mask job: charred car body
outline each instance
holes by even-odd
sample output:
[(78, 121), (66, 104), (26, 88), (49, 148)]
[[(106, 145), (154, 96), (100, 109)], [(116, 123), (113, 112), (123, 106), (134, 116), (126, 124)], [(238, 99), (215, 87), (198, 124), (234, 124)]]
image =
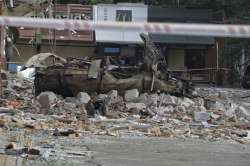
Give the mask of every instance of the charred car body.
[(78, 92), (99, 93), (106, 93), (112, 90), (119, 90), (120, 94), (129, 89), (137, 89), (141, 92), (158, 91), (183, 95), (186, 94), (190, 94), (193, 89), (189, 82), (173, 77), (171, 75), (168, 71), (167, 64), (164, 57), (161, 53), (149, 39), (147, 35), (141, 33), (141, 37), (145, 44), (145, 53), (139, 64), (135, 66), (120, 65), (119, 58), (110, 56), (102, 57), (97, 57), (85, 59), (80, 59), (72, 58), (64, 59), (53, 54), (48, 53), (46, 54), (39, 54), (33, 57), (27, 62), (26, 67), (36, 67), (35, 84), (35, 89), (36, 95), (44, 91), (51, 91), (64, 96), (75, 96)]

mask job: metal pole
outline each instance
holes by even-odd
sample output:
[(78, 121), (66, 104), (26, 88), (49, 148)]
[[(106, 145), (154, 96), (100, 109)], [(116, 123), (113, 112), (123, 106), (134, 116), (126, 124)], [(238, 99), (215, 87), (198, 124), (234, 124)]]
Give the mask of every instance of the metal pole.
[[(0, 94), (1, 98), (3, 96), (2, 85), (2, 77), (1, 70), (4, 68), (5, 64), (4, 66), (5, 52), (5, 37), (6, 35), (5, 28), (3, 25), (1, 28), (1, 37), (0, 52)], [(0, 15), (2, 15), (3, 4), (2, 0), (0, 0)]]
[(245, 66), (245, 61), (246, 57), (245, 59), (246, 55), (245, 57), (246, 53), (245, 55), (245, 50), (243, 47), (242, 51), (241, 62), (241, 69), (240, 67), (241, 72), (240, 70), (241, 74), (240, 72), (241, 76), (243, 76), (245, 67), (244, 64)]
[(216, 67), (218, 73), (219, 67), (219, 44), (220, 43), (216, 42)]
[[(55, 54), (56, 52), (56, 29), (54, 29), (53, 32), (53, 50)], [(54, 5), (53, 10), (53, 18), (56, 18), (56, 12), (57, 8), (56, 10), (57, 1), (55, 0), (54, 0), (54, 4), (52, 5)]]
[(180, 7), (180, 0), (177, 0), (177, 3), (179, 9)]

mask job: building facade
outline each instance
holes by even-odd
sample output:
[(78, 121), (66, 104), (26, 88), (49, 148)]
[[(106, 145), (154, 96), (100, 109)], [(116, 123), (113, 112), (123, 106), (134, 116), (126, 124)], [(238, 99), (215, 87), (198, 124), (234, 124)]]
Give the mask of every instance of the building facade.
[[(169, 69), (174, 73), (184, 78), (196, 81), (215, 82), (216, 76), (215, 68), (217, 68), (219, 52), (219, 48), (221, 48), (223, 43), (222, 41), (213, 37), (191, 36), (187, 35), (189, 34), (180, 36), (174, 35), (166, 35), (150, 33), (149, 35), (152, 41), (157, 44), (162, 51), (166, 57), (168, 64)], [(212, 23), (212, 11), (204, 9), (190, 9), (174, 8), (170, 8), (154, 7), (152, 6), (148, 8), (148, 22), (163, 22), (186, 23)]]
[[(68, 56), (81, 58), (87, 56), (104, 56), (108, 55), (113, 56), (130, 57), (130, 59), (139, 58), (144, 55), (144, 46), (140, 36), (141, 31), (122, 29), (117, 30), (101, 29), (97, 29), (94, 31), (81, 31), (58, 29), (54, 30), (40, 29), (30, 29), (23, 27), (18, 28), (20, 38), (17, 44), (18, 54), (17, 51), (11, 60), (14, 63), (23, 63), (30, 57), (36, 53), (34, 47), (34, 40), (38, 31), (41, 35), (41, 52), (54, 52), (58, 55), (64, 57)], [(160, 22), (204, 23), (212, 23), (212, 14), (211, 10), (197, 9), (168, 8), (149, 6), (139, 3), (119, 3), (117, 4), (99, 4), (92, 6), (80, 5), (78, 4), (56, 5), (54, 17), (61, 19), (67, 19), (90, 20), (98, 22), (129, 22), (133, 23)], [(188, 79), (214, 82), (216, 76), (211, 68), (218, 68), (218, 60), (219, 50), (223, 42), (213, 37), (189, 36), (164, 35), (160, 34), (148, 33), (149, 37), (163, 53), (166, 57), (169, 69), (184, 78)], [(49, 8), (48, 4), (42, 4), (38, 12), (32, 12), (24, 15), (28, 17), (50, 17), (49, 13), (45, 13)], [(56, 49), (52, 46), (56, 40)], [(34, 13), (40, 13), (35, 15)]]

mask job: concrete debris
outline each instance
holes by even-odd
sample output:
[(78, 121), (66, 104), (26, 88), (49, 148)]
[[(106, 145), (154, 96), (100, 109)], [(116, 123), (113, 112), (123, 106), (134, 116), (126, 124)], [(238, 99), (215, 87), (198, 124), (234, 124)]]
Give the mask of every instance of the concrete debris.
[(188, 109), (187, 109), (189, 114), (192, 114), (192, 112), (207, 112), (206, 108), (202, 106), (192, 106)]
[(137, 89), (134, 89), (126, 91), (124, 97), (125, 101), (129, 102), (134, 101), (139, 97), (139, 91)]
[(228, 119), (234, 119), (236, 115), (235, 109), (236, 110), (237, 109), (237, 105), (235, 104), (230, 104), (230, 106), (227, 110), (226, 108), (224, 113), (225, 115)]
[[(106, 94), (104, 93), (98, 94), (94, 92), (91, 96), (87, 93), (81, 91), (77, 96), (64, 98), (51, 92), (43, 92), (36, 98), (32, 92), (33, 83), (29, 81), (21, 79), (11, 75), (7, 75), (11, 85), (3, 89), (4, 94), (0, 101), (0, 130), (2, 137), (13, 142), (7, 146), (4, 153), (9, 155), (22, 156), (38, 154), (47, 158), (61, 152), (55, 152), (54, 145), (50, 142), (46, 142), (46, 138), (61, 139), (70, 141), (81, 138), (86, 135), (105, 135), (119, 137), (127, 134), (134, 135), (133, 134), (145, 137), (157, 137), (203, 139), (210, 141), (227, 140), (235, 141), (241, 143), (247, 143), (250, 127), (250, 114), (245, 99), (236, 96), (241, 96), (245, 91), (227, 90), (230, 92), (226, 98), (219, 95), (219, 89), (210, 88), (197, 90), (198, 96), (193, 98), (183, 97), (177, 97), (169, 94), (161, 93), (144, 93), (139, 96), (139, 92), (136, 89), (125, 92), (125, 96), (120, 96), (117, 90), (113, 90)], [(39, 134), (42, 139), (36, 142), (35, 146), (31, 146)], [(40, 150), (46, 146), (46, 150)], [(46, 107), (46, 112), (43, 111)], [(16, 135), (11, 137), (9, 135)], [(229, 94), (234, 93), (234, 95)]]
[(182, 106), (177, 105), (179, 106), (176, 106), (176, 112), (179, 112), (186, 113), (186, 108), (185, 107), (181, 105)]
[(147, 107), (154, 106), (158, 106), (159, 99), (159, 95), (157, 94), (151, 94), (149, 95), (148, 93), (144, 93), (140, 95), (134, 102), (140, 103), (144, 103)]
[(151, 94), (149, 97), (149, 99), (150, 103), (149, 101), (150, 106), (158, 106), (159, 100), (159, 95), (157, 94)]
[(188, 108), (196, 104), (195, 103), (195, 102), (190, 99), (185, 97), (184, 99), (179, 99), (178, 103), (182, 103), (180, 104), (186, 108)]
[(237, 117), (239, 118), (243, 118), (249, 120), (250, 120), (250, 111), (249, 111), (243, 107), (241, 106), (240, 106), (236, 108), (235, 112)]
[(233, 130), (232, 129), (231, 134), (234, 134), (240, 137), (247, 137), (248, 136), (248, 132), (247, 131), (239, 130)]
[(75, 103), (73, 103), (65, 102), (64, 104), (64, 108), (65, 110), (69, 110), (74, 111), (76, 108), (77, 107)]
[(141, 110), (146, 109), (146, 105), (143, 103), (126, 103), (126, 106), (128, 110), (134, 109), (139, 110)]
[(64, 131), (60, 131), (57, 129), (56, 128), (53, 134), (53, 136), (68, 136), (72, 135), (79, 136), (79, 134), (75, 131), (71, 129)]
[(40, 104), (42, 108), (49, 108), (53, 105), (52, 104), (56, 103), (57, 99), (57, 96), (52, 92), (43, 92), (37, 97), (39, 104)]
[(221, 118), (221, 116), (217, 114), (212, 112), (210, 115), (212, 119), (216, 120), (220, 120), (218, 119)]
[(78, 92), (77, 99), (78, 99), (80, 103), (85, 104), (87, 104), (91, 99), (89, 95), (87, 94), (89, 93), (81, 92), (79, 94)]
[(74, 97), (66, 97), (65, 100), (66, 103), (78, 103), (78, 99)]
[(161, 97), (160, 101), (161, 99), (160, 104), (161, 105), (176, 105), (178, 100), (177, 97), (169, 95), (163, 94), (161, 94), (160, 99)]
[[(144, 93), (140, 94), (140, 95), (136, 101), (140, 103), (142, 103), (146, 104), (150, 101), (148, 101), (149, 97), (149, 94), (147, 93)], [(148, 105), (147, 104), (147, 106), (148, 106)]]
[(225, 111), (226, 110), (225, 105), (217, 101), (213, 101), (207, 100), (205, 106), (206, 104), (206, 108), (210, 110), (216, 110)]
[(194, 120), (197, 122), (205, 122), (209, 120), (210, 118), (210, 114), (206, 112), (194, 112)]
[(105, 94), (100, 94), (97, 96), (97, 100), (108, 100), (106, 99), (110, 96)]
[(199, 98), (196, 98), (194, 99), (195, 105), (203, 107), (205, 106), (205, 102), (203, 98), (197, 97)]
[(118, 97), (118, 91), (117, 90), (114, 90), (110, 91), (107, 95), (110, 99), (114, 99)]

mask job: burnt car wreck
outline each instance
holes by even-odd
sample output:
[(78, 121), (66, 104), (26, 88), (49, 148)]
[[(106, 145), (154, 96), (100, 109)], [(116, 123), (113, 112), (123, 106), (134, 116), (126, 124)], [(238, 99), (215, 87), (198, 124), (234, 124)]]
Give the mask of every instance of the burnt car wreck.
[(69, 58), (65, 59), (50, 53), (35, 55), (27, 62), (26, 67), (36, 67), (35, 82), (35, 91), (37, 95), (44, 91), (52, 91), (65, 97), (74, 96), (79, 92), (98, 93), (106, 93), (112, 90), (119, 90), (119, 94), (131, 89), (137, 89), (141, 92), (153, 92), (157, 91), (181, 95), (187, 95), (191, 93), (193, 89), (190, 83), (172, 76), (167, 67), (167, 63), (164, 57), (161, 53), (145, 34), (141, 34), (141, 37), (145, 45), (145, 53), (140, 62), (137, 66), (121, 65), (119, 57), (113, 57), (109, 56), (105, 57), (90, 57), (86, 59)]

